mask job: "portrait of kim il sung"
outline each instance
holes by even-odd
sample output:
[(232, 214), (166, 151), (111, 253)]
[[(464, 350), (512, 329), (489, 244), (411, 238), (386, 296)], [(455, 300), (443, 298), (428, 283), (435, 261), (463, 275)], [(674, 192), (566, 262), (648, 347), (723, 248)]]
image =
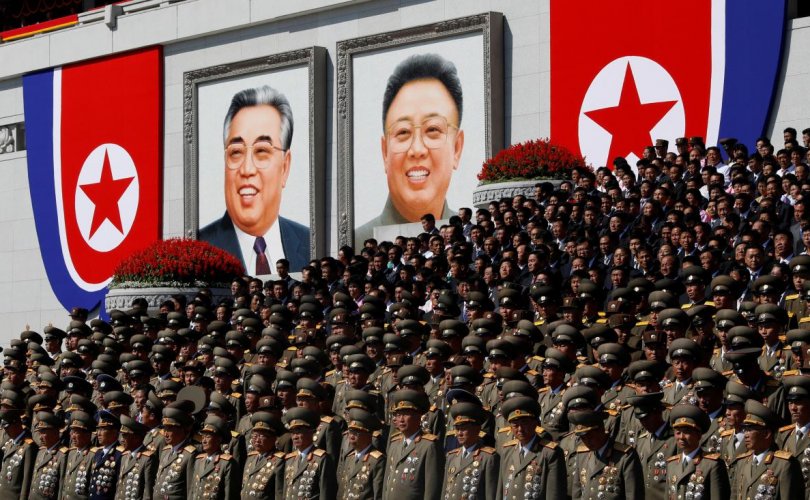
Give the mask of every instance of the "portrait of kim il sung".
[[(379, 36), (349, 40), (338, 44), (339, 140), (340, 146), (341, 201), (346, 213), (346, 224), (339, 227), (339, 238), (358, 246), (371, 237), (383, 238), (395, 231), (418, 231), (418, 227), (393, 227), (418, 222), (424, 215), (431, 214), (438, 220), (447, 220), (460, 208), (473, 206), (473, 191), (478, 183), (477, 176), (485, 159), (502, 144), (502, 91), (500, 84), (502, 71), (499, 58), (491, 54), (500, 54), (500, 16), (493, 12), (445, 23), (412, 28)], [(346, 102), (346, 113), (340, 113), (340, 105)]]

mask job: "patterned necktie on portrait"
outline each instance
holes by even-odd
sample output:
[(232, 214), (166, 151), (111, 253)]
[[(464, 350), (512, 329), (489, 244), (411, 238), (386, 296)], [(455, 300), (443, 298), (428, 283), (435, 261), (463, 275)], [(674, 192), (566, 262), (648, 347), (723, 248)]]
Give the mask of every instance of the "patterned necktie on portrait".
[(260, 236), (255, 239), (253, 248), (256, 253), (256, 266), (255, 275), (263, 275), (270, 274), (270, 269), (269, 262), (265, 253), (267, 246), (264, 238)]

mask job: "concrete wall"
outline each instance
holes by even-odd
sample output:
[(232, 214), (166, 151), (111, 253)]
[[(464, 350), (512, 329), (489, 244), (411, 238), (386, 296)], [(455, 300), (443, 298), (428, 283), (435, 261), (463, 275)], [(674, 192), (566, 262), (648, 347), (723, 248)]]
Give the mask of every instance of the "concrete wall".
[[(134, 0), (122, 8), (113, 7), (80, 16), (80, 26), (0, 45), (0, 124), (23, 120), (23, 106), (20, 76), (27, 72), (153, 44), (164, 44), (165, 66), (164, 237), (183, 235), (183, 203), (182, 78), (185, 71), (317, 45), (328, 48), (328, 155), (326, 179), (327, 234), (329, 249), (336, 251), (337, 181), (335, 146), (335, 45), (341, 40), (489, 11), (504, 13), (505, 133), (506, 144), (549, 135), (549, 0), (298, 0), (292, 3), (261, 0), (190, 0), (176, 4), (169, 0)], [(25, 154), (0, 155), (0, 346), (16, 335), (28, 324), (37, 329), (49, 323), (64, 327), (68, 317), (53, 296), (40, 258), (28, 189)], [(790, 124), (800, 129), (810, 125), (810, 102), (805, 98), (810, 84), (810, 21), (803, 19), (793, 21), (788, 32), (784, 87), (776, 98), (771, 128), (781, 138), (781, 129)]]

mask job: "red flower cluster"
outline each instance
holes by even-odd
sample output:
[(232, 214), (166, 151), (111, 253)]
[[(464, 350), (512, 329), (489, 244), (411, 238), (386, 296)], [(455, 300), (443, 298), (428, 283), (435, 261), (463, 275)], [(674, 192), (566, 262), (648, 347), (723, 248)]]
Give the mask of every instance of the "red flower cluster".
[(501, 151), (493, 158), (488, 159), (483, 165), (482, 169), (478, 176), (478, 180), (486, 182), (496, 182), (510, 180), (524, 180), (540, 178), (555, 179), (561, 179), (570, 178), (570, 171), (579, 168), (588, 168), (583, 157), (575, 154), (563, 146), (551, 143), (548, 139), (541, 139), (513, 145)]
[(119, 285), (135, 286), (135, 283), (150, 286), (162, 285), (167, 286), (227, 286), (234, 277), (243, 276), (245, 271), (240, 261), (229, 253), (206, 242), (187, 239), (158, 240), (144, 249), (134, 253), (119, 263), (114, 272), (112, 286)]

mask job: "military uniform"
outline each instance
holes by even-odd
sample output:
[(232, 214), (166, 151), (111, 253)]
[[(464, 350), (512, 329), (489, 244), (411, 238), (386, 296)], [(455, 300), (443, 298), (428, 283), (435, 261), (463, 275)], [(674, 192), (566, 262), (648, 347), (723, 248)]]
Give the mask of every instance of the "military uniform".
[(228, 500), (239, 496), (240, 488), (239, 466), (233, 456), (227, 453), (220, 453), (212, 455), (199, 454), (192, 464), (191, 476), (192, 480), (190, 485), (188, 499), (217, 499)]
[(241, 495), (242, 499), (275, 499), (282, 498), (284, 494), (284, 453), (278, 451), (266, 456), (252, 450), (248, 455), (243, 474)]
[(778, 500), (798, 499), (804, 497), (806, 493), (801, 468), (797, 460), (787, 451), (781, 451), (769, 450), (759, 465), (755, 465), (755, 458), (752, 450), (740, 455), (736, 459), (737, 464), (731, 498), (735, 500), (740, 499), (753, 499), (759, 495), (767, 495), (767, 498)]
[(18, 440), (8, 439), (1, 449), (2, 455), (2, 463), (0, 463), (0, 499), (15, 499), (24, 498), (26, 492), (30, 491), (34, 464), (38, 451), (38, 447), (33, 441), (29, 432), (25, 431)]
[(306, 459), (302, 460), (300, 451), (291, 452), (285, 455), (284, 476), (284, 499), (291, 500), (301, 498), (318, 498), (323, 500), (334, 498), (336, 494), (335, 464), (324, 450), (318, 449), (312, 449)]
[(194, 458), (197, 454), (197, 448), (193, 445), (187, 444), (175, 450), (171, 445), (165, 445), (161, 451), (156, 476), (153, 497), (158, 499), (171, 500), (186, 500), (189, 488), (188, 481), (190, 476)]
[(624, 444), (609, 440), (604, 456), (599, 456), (597, 452), (589, 450), (585, 445), (579, 445), (575, 451), (574, 466), (570, 473), (573, 477), (573, 485), (572, 498), (592, 500), (603, 500), (625, 498), (644, 498), (644, 486), (642, 466), (638, 456), (632, 448)]
[(667, 461), (666, 473), (668, 486), (667, 491), (669, 500), (678, 500), (694, 498), (699, 494), (704, 500), (725, 499), (729, 497), (729, 486), (728, 477), (725, 465), (718, 454), (704, 454), (699, 448), (696, 455), (684, 465), (681, 453), (671, 457)]
[(67, 447), (54, 447), (52, 450), (41, 446), (35, 460), (30, 492), (28, 498), (34, 500), (57, 499), (66, 462), (68, 449)]
[(117, 480), (120, 467), (122, 453), (124, 449), (123, 446), (111, 446), (109, 449), (97, 448), (92, 460), (89, 475), (89, 494), (91, 500), (114, 499), (116, 492)]
[(115, 500), (151, 500), (153, 497), (154, 483), (158, 462), (157, 454), (152, 450), (142, 446), (133, 452), (126, 451), (122, 453), (116, 490)]
[(66, 460), (66, 464), (62, 482), (60, 486), (59, 498), (63, 500), (81, 500), (89, 498), (88, 490), (89, 482), (89, 472), (96, 449), (90, 447), (80, 450), (72, 446), (68, 451)]
[(464, 449), (458, 448), (448, 453), (445, 468), (444, 489), (441, 497), (447, 500), (466, 499), (487, 499), (496, 497), (498, 490), (498, 480), (500, 472), (500, 458), (493, 447), (479, 446), (470, 454), (466, 454)]
[(338, 497), (354, 500), (372, 500), (381, 497), (384, 486), (384, 478), (386, 458), (384, 454), (378, 450), (372, 448), (358, 460), (353, 449), (343, 455), (339, 469), (338, 484)]
[(501, 462), (498, 491), (503, 499), (541, 498), (564, 498), (566, 494), (565, 469), (565, 464), (562, 450), (556, 443), (537, 436), (530, 445), (528, 453), (521, 454), (522, 448), (517, 440), (508, 441), (504, 446), (503, 458)]

